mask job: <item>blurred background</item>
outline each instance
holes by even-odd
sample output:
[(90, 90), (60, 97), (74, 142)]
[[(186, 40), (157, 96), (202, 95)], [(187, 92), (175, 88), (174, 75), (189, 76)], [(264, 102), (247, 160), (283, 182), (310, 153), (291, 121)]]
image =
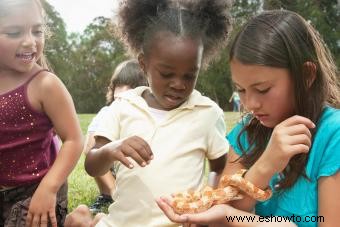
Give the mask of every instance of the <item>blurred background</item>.
[[(112, 34), (114, 27), (112, 20), (115, 13), (113, 9), (117, 7), (117, 0), (81, 1), (82, 6), (71, 7), (72, 1), (67, 1), (74, 16), (77, 16), (77, 8), (86, 8), (87, 2), (93, 2), (97, 5), (108, 1), (112, 1), (112, 8), (101, 15), (97, 16), (82, 28), (70, 30), (65, 22), (66, 14), (57, 10), (58, 2), (63, 0), (42, 0), (47, 14), (47, 20), (51, 35), (46, 42), (45, 53), (53, 70), (63, 81), (72, 95), (78, 113), (96, 113), (105, 103), (106, 87), (116, 65), (127, 58), (126, 53), (120, 41), (114, 38)], [(294, 11), (300, 14), (310, 22), (320, 33), (333, 55), (338, 67), (340, 66), (340, 0), (234, 0), (232, 11), (234, 19), (234, 27), (231, 39), (246, 20), (264, 10), (271, 9), (286, 9)], [(228, 60), (228, 47), (221, 52), (221, 58), (212, 63), (208, 69), (200, 73), (196, 89), (216, 102), (226, 111), (231, 111), (232, 105), (228, 100), (232, 92)], [(95, 7), (88, 6), (90, 12), (98, 12)]]

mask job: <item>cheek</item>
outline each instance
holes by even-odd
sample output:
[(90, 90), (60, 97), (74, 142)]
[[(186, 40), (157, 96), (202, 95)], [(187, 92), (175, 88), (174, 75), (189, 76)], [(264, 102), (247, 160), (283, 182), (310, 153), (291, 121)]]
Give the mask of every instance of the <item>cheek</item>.
[(267, 107), (271, 109), (273, 111), (275, 111), (275, 115), (276, 115), (279, 121), (285, 120), (285, 119), (289, 117), (293, 114), (294, 104), (295, 103), (294, 99), (294, 95), (293, 93), (289, 93), (282, 91), (278, 91), (273, 94), (266, 99), (270, 100), (269, 104)]

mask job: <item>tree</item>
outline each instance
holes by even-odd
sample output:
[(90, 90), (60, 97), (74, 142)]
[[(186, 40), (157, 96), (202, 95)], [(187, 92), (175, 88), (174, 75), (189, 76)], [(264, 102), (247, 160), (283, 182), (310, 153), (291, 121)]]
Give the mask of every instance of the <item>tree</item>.
[(331, 51), (337, 63), (337, 66), (340, 67), (340, 15), (339, 4), (337, 0), (298, 0), (294, 1), (284, 0), (264, 0), (264, 9), (285, 9), (293, 11), (298, 13), (302, 16), (314, 26), (318, 30), (320, 34), (323, 38), (328, 47)]
[(52, 69), (66, 84), (68, 80), (70, 80), (68, 72), (71, 64), (69, 56), (69, 46), (67, 40), (67, 34), (64, 21), (51, 5), (45, 0), (43, 0), (42, 3), (46, 13), (47, 34), (47, 38), (44, 52)]
[(72, 70), (72, 80), (68, 85), (71, 93), (75, 101), (75, 104), (78, 112), (86, 113), (96, 112), (103, 106), (105, 105), (105, 94), (111, 77), (116, 66), (122, 61), (126, 59), (125, 52), (120, 42), (112, 35), (113, 27), (110, 19), (103, 17), (96, 17), (93, 21), (85, 30), (83, 35), (81, 37), (73, 36), (71, 59), (73, 65)]

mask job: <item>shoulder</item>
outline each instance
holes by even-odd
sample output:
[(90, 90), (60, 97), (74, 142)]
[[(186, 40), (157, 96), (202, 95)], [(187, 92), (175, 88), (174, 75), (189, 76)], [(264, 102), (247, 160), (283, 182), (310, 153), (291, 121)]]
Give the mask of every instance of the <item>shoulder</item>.
[(336, 132), (340, 133), (340, 110), (332, 107), (327, 106), (324, 109), (317, 125), (317, 133), (319, 133), (321, 131), (329, 135), (329, 134), (336, 133)]
[(219, 107), (217, 103), (208, 97), (203, 95), (198, 91), (197, 90), (193, 90), (192, 94), (190, 95), (188, 100), (186, 104), (184, 106), (189, 108), (208, 109), (211, 111), (215, 112), (217, 114), (221, 115), (223, 114), (223, 110)]
[(47, 91), (54, 92), (52, 91), (59, 87), (62, 87), (63, 85), (62, 81), (54, 74), (48, 71), (42, 71), (32, 79), (31, 83), (33, 88), (38, 88), (42, 91)]

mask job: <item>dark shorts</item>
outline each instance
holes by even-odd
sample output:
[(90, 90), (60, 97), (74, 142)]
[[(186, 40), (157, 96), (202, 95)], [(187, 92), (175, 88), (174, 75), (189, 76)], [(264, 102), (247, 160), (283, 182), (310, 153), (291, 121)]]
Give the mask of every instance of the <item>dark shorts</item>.
[[(0, 226), (9, 227), (21, 227), (25, 226), (25, 223), (27, 214), (31, 199), (35, 191), (39, 184), (34, 184), (32, 185), (19, 187), (11, 189), (4, 191), (0, 191)], [(62, 227), (64, 223), (67, 212), (67, 183), (65, 183), (60, 189), (57, 194), (56, 214), (58, 225), (58, 227)]]

